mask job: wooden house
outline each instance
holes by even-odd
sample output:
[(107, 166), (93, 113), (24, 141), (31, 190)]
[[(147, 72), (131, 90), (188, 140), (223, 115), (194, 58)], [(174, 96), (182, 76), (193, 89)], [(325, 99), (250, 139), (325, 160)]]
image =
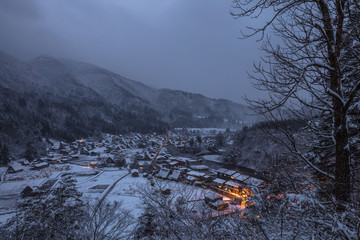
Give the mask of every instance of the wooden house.
[(7, 172), (10, 173), (16, 173), (24, 170), (24, 168), (20, 163), (14, 162), (15, 163), (11, 163), (8, 167), (8, 168)]
[(204, 197), (205, 202), (215, 202), (219, 200), (222, 200), (223, 198), (222, 196), (213, 192), (207, 192)]
[(90, 161), (89, 166), (93, 168), (97, 167), (97, 163), (95, 162), (91, 162)]
[(169, 169), (161, 168), (158, 174), (157, 173), (157, 177), (164, 179), (167, 179), (170, 174), (170, 170)]
[(21, 191), (20, 195), (22, 198), (29, 197), (33, 196), (34, 194), (34, 192), (32, 188), (28, 186), (27, 186)]
[(225, 190), (227, 192), (231, 193), (238, 194), (242, 188), (242, 186), (238, 183), (234, 181), (230, 180), (228, 181), (226, 181), (223, 185), (223, 190)]
[(92, 151), (91, 153), (90, 151), (90, 156), (99, 156), (99, 153), (97, 152)]
[(190, 168), (197, 171), (208, 171), (209, 169), (209, 167), (205, 165), (191, 165)]
[(203, 179), (206, 174), (202, 172), (194, 171), (190, 171), (186, 173), (188, 174), (187, 175), (196, 177), (197, 179), (202, 180), (203, 180)]
[(231, 179), (232, 176), (237, 173), (235, 170), (230, 170), (225, 168), (221, 168), (216, 171), (218, 176), (218, 177), (227, 179)]
[(219, 211), (225, 210), (228, 206), (228, 203), (223, 202), (222, 200), (217, 200), (219, 201), (211, 202), (206, 203), (212, 208)]
[(31, 167), (31, 170), (38, 170), (49, 166), (50, 165), (46, 162), (43, 162), (36, 164)]
[(217, 178), (213, 180), (211, 184), (213, 187), (220, 189), (222, 189), (224, 184), (226, 181), (226, 180), (219, 178)]
[(199, 165), (203, 162), (202, 161), (201, 159), (186, 159), (186, 165), (189, 166), (195, 165)]
[(180, 167), (185, 166), (180, 162), (176, 161), (172, 161), (166, 160), (165, 163), (171, 168)]
[(23, 159), (20, 161), (21, 165), (26, 166), (27, 166), (31, 163), (27, 160), (25, 159)]
[(110, 157), (109, 156), (106, 160), (107, 163), (112, 164), (116, 162)]
[(68, 155), (68, 151), (64, 150), (60, 150), (59, 153), (60, 154), (64, 155)]
[(80, 154), (83, 155), (89, 155), (89, 152), (84, 148), (83, 147), (80, 151)]
[(174, 170), (168, 178), (171, 180), (178, 181), (181, 179), (182, 175), (181, 171), (179, 170)]
[(186, 178), (184, 180), (185, 182), (191, 184), (196, 182), (197, 180), (198, 182), (198, 178), (194, 176), (186, 176)]
[(247, 175), (239, 173), (236, 173), (230, 177), (232, 180), (240, 183), (244, 183), (247, 178), (248, 180), (249, 176)]
[(132, 177), (139, 177), (139, 171), (136, 169), (132, 169), (131, 172)]

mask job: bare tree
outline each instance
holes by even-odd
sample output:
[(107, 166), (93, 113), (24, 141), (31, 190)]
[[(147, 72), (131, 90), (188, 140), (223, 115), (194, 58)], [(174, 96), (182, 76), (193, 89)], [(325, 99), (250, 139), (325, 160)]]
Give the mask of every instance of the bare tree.
[[(144, 187), (139, 189), (139, 193), (141, 194), (145, 208), (145, 212), (140, 217), (134, 233), (134, 239), (225, 239), (239, 239), (239, 231), (229, 223), (229, 219), (220, 213), (210, 209), (201, 199), (203, 198), (202, 190), (196, 188), (192, 186), (173, 184), (156, 181), (154, 187)], [(166, 189), (173, 189), (170, 193)]]
[[(283, 109), (285, 108), (294, 116), (308, 118), (309, 128), (312, 132), (328, 138), (332, 142), (336, 163), (335, 173), (332, 174), (321, 169), (312, 162), (301, 152), (297, 148), (296, 141), (293, 141), (289, 149), (315, 170), (335, 182), (334, 192), (340, 210), (341, 204), (350, 200), (351, 187), (350, 160), (351, 155), (349, 146), (348, 113), (355, 103), (354, 99), (359, 95), (360, 85), (359, 77), (360, 65), (360, 49), (359, 4), (357, 0), (306, 0), (234, 0), (234, 9), (233, 16), (240, 18), (247, 17), (259, 17), (264, 11), (273, 11), (273, 16), (260, 28), (248, 28), (249, 32), (243, 34), (244, 38), (260, 33), (263, 40), (266, 29), (271, 27), (283, 45), (274, 46), (269, 38), (265, 39), (263, 49), (267, 56), (262, 59), (262, 63), (255, 66), (255, 73), (251, 76), (255, 81), (255, 88), (269, 92), (269, 98), (264, 100), (248, 100), (255, 110), (270, 119), (274, 119), (284, 115)], [(317, 128), (318, 122), (323, 120), (318, 116), (327, 116), (331, 119), (327, 132), (322, 132)], [(294, 140), (293, 135), (288, 138)]]
[(129, 210), (120, 209), (122, 203), (116, 202), (111, 203), (107, 202), (102, 202), (99, 206), (96, 204), (88, 204), (88, 209), (90, 209), (88, 216), (86, 219), (85, 232), (87, 235), (87, 239), (97, 240), (116, 239), (123, 239), (128, 237), (130, 231), (129, 227), (136, 222), (135, 221), (131, 214)]

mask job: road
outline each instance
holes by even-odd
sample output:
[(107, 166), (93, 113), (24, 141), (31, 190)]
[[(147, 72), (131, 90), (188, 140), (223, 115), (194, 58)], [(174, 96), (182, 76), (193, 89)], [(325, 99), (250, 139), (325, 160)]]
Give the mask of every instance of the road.
[(129, 173), (122, 176), (113, 183), (108, 189), (99, 201), (96, 206), (94, 210), (93, 217), (94, 215), (95, 214), (97, 210), (101, 205), (108, 195), (114, 188), (118, 182), (125, 178), (126, 176), (130, 175), (130, 171)]

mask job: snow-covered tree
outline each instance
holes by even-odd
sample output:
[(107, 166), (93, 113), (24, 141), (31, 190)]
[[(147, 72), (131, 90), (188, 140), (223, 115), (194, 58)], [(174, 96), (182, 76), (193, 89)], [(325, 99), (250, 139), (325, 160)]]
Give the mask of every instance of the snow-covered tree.
[(87, 205), (89, 210), (87, 216), (84, 221), (84, 230), (86, 237), (85, 239), (100, 240), (108, 240), (123, 239), (128, 238), (131, 232), (129, 228), (135, 221), (132, 216), (129, 210), (125, 210), (121, 208), (121, 202), (115, 202), (111, 203), (109, 202), (103, 201), (100, 205), (90, 204)]
[(136, 239), (209, 239), (238, 239), (242, 237), (236, 227), (240, 225), (234, 225), (231, 220), (225, 216), (218, 215), (201, 201), (188, 201), (199, 194), (190, 187), (177, 188), (174, 192), (168, 192), (167, 189), (174, 189), (170, 185), (156, 182), (154, 187), (142, 188), (138, 190), (142, 196), (145, 208), (145, 210), (139, 219), (133, 237)]
[[(314, 170), (334, 181), (334, 191), (339, 210), (343, 209), (342, 204), (350, 200), (351, 188), (350, 151), (349, 112), (356, 104), (356, 98), (359, 94), (360, 87), (359, 74), (360, 69), (359, 46), (359, 14), (360, 8), (357, 0), (334, 0), (330, 1), (318, 0), (303, 1), (295, 0), (282, 0), (278, 1), (262, 0), (234, 0), (236, 12), (232, 14), (238, 18), (248, 17), (259, 17), (264, 12), (272, 11), (273, 15), (260, 28), (250, 28), (250, 32), (244, 34), (244, 38), (260, 33), (263, 37), (266, 30), (271, 26), (282, 45), (273, 45), (269, 37), (264, 43), (263, 49), (267, 56), (263, 58), (262, 63), (255, 66), (255, 72), (252, 76), (256, 87), (269, 93), (268, 99), (250, 101), (255, 110), (270, 119), (278, 118), (285, 115), (283, 109), (286, 108), (287, 117), (304, 117), (311, 124), (314, 117), (327, 116), (331, 119), (329, 126), (335, 157), (335, 171), (334, 175), (325, 171), (308, 159), (298, 148), (294, 136), (288, 135), (290, 141), (289, 150), (296, 155)], [(309, 124), (314, 134), (326, 134), (316, 130)]]
[(26, 149), (24, 154), (25, 158), (29, 161), (33, 161), (38, 155), (37, 151), (33, 145), (29, 142), (28, 142), (26, 146)]
[(2, 227), (1, 231), (3, 239), (84, 239), (83, 237), (84, 219), (86, 215), (86, 210), (80, 197), (81, 195), (75, 188), (74, 180), (70, 178), (62, 178), (58, 187), (51, 191), (49, 195), (44, 194), (38, 197), (26, 199), (24, 202), (20, 204), (17, 210), (16, 216), (12, 218)]

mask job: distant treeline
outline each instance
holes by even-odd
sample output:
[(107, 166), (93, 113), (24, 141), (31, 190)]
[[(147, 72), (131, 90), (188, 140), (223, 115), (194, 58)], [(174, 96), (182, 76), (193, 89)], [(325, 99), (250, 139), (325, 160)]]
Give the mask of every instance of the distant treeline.
[(0, 87), (0, 141), (8, 143), (10, 145), (20, 145), (25, 146), (27, 142), (39, 141), (42, 137), (68, 141), (103, 133), (107, 133), (118, 134), (132, 132), (146, 133), (151, 132), (163, 133), (168, 129), (168, 125), (161, 120), (156, 111), (143, 106), (134, 106), (132, 111), (113, 106), (105, 102), (82, 99), (70, 98), (62, 98), (54, 97), (49, 92), (47, 96), (36, 94), (21, 93)]

